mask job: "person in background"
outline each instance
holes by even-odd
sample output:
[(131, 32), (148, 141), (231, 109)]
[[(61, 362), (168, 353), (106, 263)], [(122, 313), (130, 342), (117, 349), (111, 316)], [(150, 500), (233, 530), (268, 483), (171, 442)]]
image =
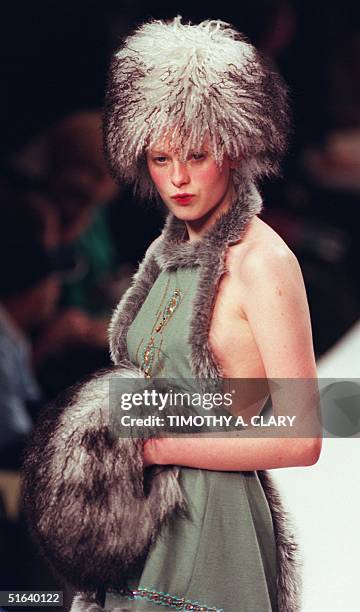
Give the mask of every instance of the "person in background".
[(60, 282), (58, 272), (62, 265), (57, 248), (59, 238), (57, 216), (46, 200), (36, 193), (18, 194), (2, 184), (1, 192), (3, 204), (1, 214), (0, 239), (0, 467), (17, 469), (21, 461), (21, 452), (25, 441), (36, 419), (37, 409), (41, 404), (42, 392), (35, 376), (32, 360), (31, 334), (49, 320), (55, 311), (60, 292)]
[(118, 188), (110, 177), (103, 158), (102, 146), (101, 119), (98, 110), (84, 110), (72, 114), (60, 120), (44, 134), (43, 157), (41, 172), (47, 192), (58, 215), (61, 244), (71, 248), (74, 256), (74, 265), (67, 275), (63, 277), (57, 314), (41, 331), (36, 340), (35, 361), (40, 380), (50, 396), (54, 397), (75, 381), (108, 364), (107, 330), (110, 313), (117, 298), (118, 270), (117, 252), (108, 223), (106, 205), (118, 192)]
[(103, 157), (102, 148), (101, 115), (97, 110), (76, 112), (57, 122), (47, 135), (46, 173), (50, 193), (59, 214), (62, 240), (75, 246), (78, 264), (74, 274), (63, 287), (62, 302), (65, 306), (74, 306), (98, 318), (108, 314), (111, 306), (106, 298), (117, 266), (115, 246), (108, 223), (106, 205), (110, 201), (117, 195), (119, 189), (110, 176)]
[(73, 113), (62, 119), (36, 139), (13, 159), (8, 169), (10, 180), (27, 192), (36, 186), (49, 201), (58, 219), (59, 240), (62, 246), (72, 252), (74, 265), (61, 277), (61, 289), (56, 313), (34, 332), (34, 362), (38, 377), (49, 397), (54, 397), (75, 381), (108, 364), (107, 330), (110, 314), (114, 305), (127, 287), (133, 270), (133, 262), (126, 260), (126, 250), (119, 248), (122, 240), (116, 220), (108, 219), (108, 204), (121, 190), (110, 177), (103, 158), (100, 113), (96, 110), (84, 110)]

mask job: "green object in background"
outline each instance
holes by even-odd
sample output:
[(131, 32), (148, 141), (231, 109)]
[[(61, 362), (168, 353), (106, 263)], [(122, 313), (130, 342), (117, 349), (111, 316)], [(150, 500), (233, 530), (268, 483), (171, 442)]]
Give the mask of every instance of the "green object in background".
[(75, 272), (64, 282), (61, 301), (63, 306), (78, 308), (90, 314), (99, 316), (108, 314), (111, 309), (111, 303), (106, 298), (106, 284), (110, 281), (117, 267), (116, 249), (108, 225), (106, 208), (101, 208), (96, 211), (93, 220), (84, 233), (74, 245), (77, 264)]

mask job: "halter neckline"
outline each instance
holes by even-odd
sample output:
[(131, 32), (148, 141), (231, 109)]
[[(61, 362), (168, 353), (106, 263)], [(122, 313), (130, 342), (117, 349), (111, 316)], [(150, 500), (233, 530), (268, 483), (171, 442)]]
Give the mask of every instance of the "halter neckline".
[(154, 252), (154, 257), (161, 270), (175, 270), (182, 267), (195, 267), (209, 262), (209, 258), (215, 259), (230, 245), (239, 241), (252, 218), (262, 210), (262, 199), (254, 183), (250, 181), (244, 181), (237, 190), (237, 196), (227, 211), (220, 216), (215, 222), (204, 234), (201, 239), (193, 241), (185, 240), (186, 233), (186, 226), (184, 221), (180, 220), (172, 213), (168, 214), (160, 239)]

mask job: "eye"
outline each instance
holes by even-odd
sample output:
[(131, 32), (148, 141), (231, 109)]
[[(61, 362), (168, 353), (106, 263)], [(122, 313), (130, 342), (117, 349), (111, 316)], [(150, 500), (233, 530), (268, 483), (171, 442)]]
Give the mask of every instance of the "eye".
[(199, 161), (205, 159), (206, 155), (204, 152), (194, 152), (191, 154), (191, 158), (196, 161)]
[(155, 156), (152, 158), (154, 162), (160, 165), (164, 165), (168, 159), (166, 156), (162, 156), (158, 155), (160, 156)]

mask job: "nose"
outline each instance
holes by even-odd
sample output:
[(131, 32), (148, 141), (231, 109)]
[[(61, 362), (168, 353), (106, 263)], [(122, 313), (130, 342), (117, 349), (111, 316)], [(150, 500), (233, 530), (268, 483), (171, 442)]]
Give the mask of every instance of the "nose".
[(175, 187), (180, 187), (185, 184), (188, 184), (190, 180), (189, 174), (186, 162), (183, 162), (176, 160), (173, 161), (171, 176), (171, 181)]

